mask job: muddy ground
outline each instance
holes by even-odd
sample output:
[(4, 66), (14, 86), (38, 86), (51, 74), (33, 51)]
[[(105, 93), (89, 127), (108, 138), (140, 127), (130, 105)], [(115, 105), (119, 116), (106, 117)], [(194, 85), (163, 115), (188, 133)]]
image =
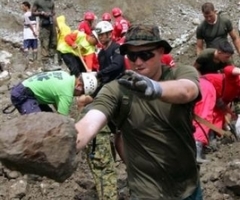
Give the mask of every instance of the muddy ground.
[[(154, 23), (159, 26), (163, 37), (169, 40), (174, 47), (173, 54), (176, 61), (186, 64), (191, 65), (195, 58), (195, 30), (196, 26), (202, 18), (200, 7), (204, 1), (200, 0), (196, 1), (192, 0), (170, 0), (166, 1), (160, 0), (152, 1), (136, 0), (120, 0), (116, 1), (112, 0), (63, 0), (56, 1), (57, 15), (66, 14), (67, 22), (73, 29), (77, 27), (78, 22), (82, 17), (84, 11), (91, 10), (95, 12), (100, 19), (102, 12), (110, 11), (112, 7), (117, 6), (122, 8), (126, 17), (132, 22)], [(83, 158), (76, 172), (67, 180), (63, 183), (57, 183), (44, 177), (40, 177), (31, 175), (23, 175), (15, 171), (11, 171), (0, 165), (0, 200), (5, 200), (12, 199), (16, 200), (21, 199), (42, 200), (97, 199), (94, 184), (83, 154)], [(36, 73), (39, 67), (37, 63), (25, 70), (26, 64), (21, 51), (22, 35), (21, 37), (22, 25), (20, 6), (21, 1), (15, 0), (1, 0), (0, 5), (0, 59), (7, 63), (7, 67), (11, 74), (11, 79), (4, 82), (0, 82), (0, 105), (1, 109), (9, 103), (9, 89), (15, 84), (33, 73)], [(239, 158), (240, 147), (238, 142), (221, 144), (217, 152), (207, 154), (207, 158), (212, 162), (201, 165), (201, 181), (203, 189), (204, 199), (209, 200), (231, 200), (240, 199), (240, 196), (236, 196), (229, 188), (224, 185), (223, 176), (227, 169), (229, 163)], [(212, 1), (215, 5), (217, 10), (230, 17), (233, 23), (236, 28), (240, 14), (237, 0), (223, 1), (225, 0)], [(127, 199), (127, 191), (124, 187), (126, 177), (124, 165), (119, 160), (116, 163), (119, 175), (119, 194)], [(19, 116), (17, 112), (6, 115), (0, 114), (0, 129), (3, 122)], [(235, 58), (236, 63), (240, 63), (237, 54)], [(73, 111), (72, 116), (76, 117), (77, 113)], [(6, 54), (11, 52), (11, 55)]]

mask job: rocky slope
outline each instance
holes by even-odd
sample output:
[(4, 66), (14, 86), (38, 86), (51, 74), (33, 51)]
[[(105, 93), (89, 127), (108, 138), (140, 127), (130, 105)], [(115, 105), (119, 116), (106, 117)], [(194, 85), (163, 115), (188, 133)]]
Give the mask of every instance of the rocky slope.
[[(122, 8), (126, 17), (132, 22), (145, 23), (154, 23), (159, 26), (164, 39), (168, 39), (174, 48), (173, 55), (178, 62), (191, 65), (195, 58), (195, 30), (197, 25), (202, 18), (200, 8), (204, 0), (170, 0), (166, 1), (160, 0), (155, 1), (131, 0), (120, 0), (116, 1), (112, 0), (62, 0), (56, 2), (57, 15), (65, 14), (67, 22), (73, 29), (77, 27), (78, 22), (82, 17), (84, 11), (91, 10), (95, 12), (100, 19), (103, 12), (110, 11), (112, 7), (117, 6)], [(12, 171), (0, 165), (0, 200), (19, 199), (49, 200), (58, 199), (62, 200), (77, 199), (97, 199), (93, 181), (90, 173), (84, 158), (85, 154), (82, 153), (83, 158), (76, 172), (68, 179), (63, 183), (58, 183), (45, 177), (41, 177), (33, 175), (20, 174), (19, 172)], [(2, 0), (0, 3), (0, 62), (4, 62), (11, 73), (10, 79), (4, 82), (0, 82), (0, 105), (1, 111), (9, 102), (9, 88), (24, 78), (36, 72), (38, 66), (33, 66), (25, 71), (26, 64), (21, 52), (22, 32), (22, 22), (20, 6), (21, 1), (15, 0)], [(208, 154), (211, 164), (201, 166), (201, 179), (205, 200), (231, 200), (240, 199), (239, 178), (240, 171), (239, 166), (239, 152), (240, 150), (239, 143), (221, 145), (220, 150), (215, 153)], [(215, 6), (218, 11), (223, 11), (232, 21), (234, 26), (237, 27), (237, 23), (240, 15), (237, 2), (236, 0), (212, 0)], [(122, 196), (126, 196), (126, 188), (123, 187), (125, 183), (125, 174), (124, 165), (120, 162), (116, 163), (119, 173), (119, 191)], [(7, 115), (0, 114), (0, 130), (3, 122), (20, 116), (15, 112)], [(77, 115), (73, 111), (73, 117)], [(235, 56), (238, 63), (238, 56)]]

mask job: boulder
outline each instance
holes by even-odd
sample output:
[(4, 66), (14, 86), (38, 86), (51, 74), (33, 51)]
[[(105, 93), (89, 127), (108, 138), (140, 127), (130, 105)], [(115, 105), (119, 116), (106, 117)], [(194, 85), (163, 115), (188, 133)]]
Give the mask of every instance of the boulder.
[(35, 174), (53, 179), (57, 181), (62, 182), (68, 178), (75, 170), (77, 166), (76, 152), (76, 132), (73, 121), (69, 118), (55, 113), (40, 112), (19, 116), (19, 117), (4, 123), (0, 132), (0, 159), (5, 166), (13, 170), (17, 170), (23, 173), (31, 174)]

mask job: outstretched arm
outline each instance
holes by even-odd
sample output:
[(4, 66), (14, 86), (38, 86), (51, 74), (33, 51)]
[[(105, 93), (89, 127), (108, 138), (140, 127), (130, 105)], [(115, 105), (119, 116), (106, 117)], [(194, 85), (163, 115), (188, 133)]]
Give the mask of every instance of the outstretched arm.
[[(199, 89), (197, 84), (193, 81), (187, 78), (181, 77), (180, 78), (175, 80), (161, 81), (159, 82), (152, 80), (145, 76), (143, 76), (137, 73), (130, 70), (129, 70), (125, 73), (131, 77), (127, 79), (123, 78), (119, 79), (119, 83), (131, 90), (136, 94), (141, 97), (149, 100), (158, 98), (165, 102), (177, 104), (183, 104), (192, 101), (198, 97), (199, 93)], [(195, 73), (196, 79), (197, 81), (197, 73)]]
[(105, 114), (98, 110), (90, 110), (80, 121), (75, 124), (75, 127), (78, 133), (77, 135), (77, 139), (76, 143), (77, 147), (78, 150), (82, 150), (96, 135), (107, 123), (107, 118), (105, 115)]

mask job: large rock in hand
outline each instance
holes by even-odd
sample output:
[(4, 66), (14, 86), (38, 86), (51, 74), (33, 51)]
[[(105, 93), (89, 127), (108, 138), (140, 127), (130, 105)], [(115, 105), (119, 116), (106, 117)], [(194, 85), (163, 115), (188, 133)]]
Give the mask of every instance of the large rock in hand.
[(21, 116), (15, 119), (6, 122), (0, 132), (0, 159), (4, 165), (22, 172), (46, 176), (57, 181), (61, 182), (68, 178), (75, 170), (77, 166), (76, 157), (76, 131), (74, 127), (74, 124), (70, 118), (52, 113), (40, 112), (42, 113), (35, 113), (28, 115)]

